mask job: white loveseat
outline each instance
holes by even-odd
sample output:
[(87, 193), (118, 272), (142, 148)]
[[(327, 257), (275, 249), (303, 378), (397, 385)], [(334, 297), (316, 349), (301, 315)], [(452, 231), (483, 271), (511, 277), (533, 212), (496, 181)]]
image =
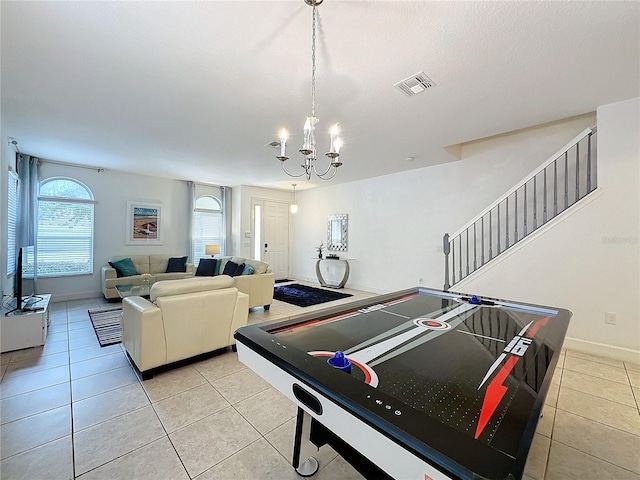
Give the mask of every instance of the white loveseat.
[(233, 279), (225, 275), (214, 277), (196, 277), (187, 279), (162, 281), (154, 284), (151, 289), (149, 301), (139, 296), (126, 297), (123, 301), (123, 312), (121, 317), (122, 331), (122, 342), (128, 354), (145, 379), (153, 377), (153, 369), (236, 344), (233, 335), (236, 329), (247, 324), (248, 316), (248, 296), (240, 292), (233, 285)]
[(148, 273), (151, 275), (150, 280), (150, 285), (161, 280), (172, 280), (186, 278), (193, 276), (194, 270), (193, 264), (186, 263), (186, 272), (180, 272), (166, 273), (167, 265), (170, 257), (180, 257), (180, 255), (158, 254), (152, 254), (150, 255), (127, 255), (111, 257), (107, 262), (113, 262), (127, 258), (131, 259), (139, 274), (131, 276), (118, 277), (116, 270), (108, 264), (102, 267), (101, 274), (101, 284), (102, 292), (107, 300), (120, 298), (116, 289), (116, 285), (124, 285), (128, 284), (137, 285), (142, 285), (142, 273)]
[(219, 259), (221, 262), (219, 272), (222, 273), (228, 261), (232, 261), (237, 264), (251, 265), (255, 271), (249, 275), (242, 275), (233, 277), (235, 285), (239, 291), (249, 295), (249, 308), (261, 306), (268, 311), (273, 300), (275, 277), (274, 273), (269, 270), (267, 263), (235, 256), (231, 257), (227, 256)]

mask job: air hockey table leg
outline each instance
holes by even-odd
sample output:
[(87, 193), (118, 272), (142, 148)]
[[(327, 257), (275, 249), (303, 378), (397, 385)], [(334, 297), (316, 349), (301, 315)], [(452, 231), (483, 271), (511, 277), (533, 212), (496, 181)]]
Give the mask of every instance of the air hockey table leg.
[(294, 446), (293, 459), (292, 464), (298, 474), (303, 477), (309, 477), (315, 474), (319, 468), (319, 464), (317, 460), (313, 455), (318, 453), (318, 448), (310, 441), (312, 417), (302, 409), (298, 408)]

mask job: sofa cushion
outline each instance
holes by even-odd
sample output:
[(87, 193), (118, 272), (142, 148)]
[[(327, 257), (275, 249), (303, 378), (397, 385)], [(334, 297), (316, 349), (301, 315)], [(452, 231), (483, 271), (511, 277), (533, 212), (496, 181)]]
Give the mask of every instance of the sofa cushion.
[(216, 259), (202, 258), (199, 262), (195, 275), (196, 276), (210, 276), (208, 277), (214, 276), (216, 267), (218, 263)]
[(133, 263), (131, 258), (125, 258), (120, 260), (108, 262), (116, 271), (118, 277), (126, 277), (140, 274)]
[(181, 257), (173, 257), (169, 258), (165, 272), (166, 273), (182, 272), (186, 272), (186, 268), (187, 256)]
[(164, 297), (204, 291), (211, 290), (215, 290), (233, 287), (233, 278), (221, 275), (216, 277), (195, 277), (177, 280), (167, 280), (154, 283), (150, 292), (150, 301), (155, 302), (159, 297)]

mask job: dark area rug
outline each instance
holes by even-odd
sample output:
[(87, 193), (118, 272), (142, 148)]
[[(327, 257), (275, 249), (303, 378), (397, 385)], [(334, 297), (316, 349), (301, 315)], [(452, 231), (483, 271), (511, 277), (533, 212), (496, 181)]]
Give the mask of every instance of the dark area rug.
[(120, 321), (120, 316), (122, 312), (122, 307), (112, 307), (110, 308), (88, 310), (89, 315), (99, 342), (102, 347), (119, 343), (122, 341), (122, 331)]
[(351, 294), (341, 293), (334, 290), (328, 290), (311, 287), (299, 284), (292, 284), (290, 285), (274, 287), (274, 299), (301, 307), (306, 307), (345, 298), (353, 296)]

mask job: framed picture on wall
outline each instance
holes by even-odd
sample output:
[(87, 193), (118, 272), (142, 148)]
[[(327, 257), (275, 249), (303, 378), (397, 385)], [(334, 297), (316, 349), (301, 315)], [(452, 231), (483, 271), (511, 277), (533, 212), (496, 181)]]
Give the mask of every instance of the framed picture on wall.
[(131, 245), (141, 244), (152, 245), (162, 245), (162, 234), (162, 207), (161, 203), (133, 201), (127, 201), (127, 233), (126, 244)]

